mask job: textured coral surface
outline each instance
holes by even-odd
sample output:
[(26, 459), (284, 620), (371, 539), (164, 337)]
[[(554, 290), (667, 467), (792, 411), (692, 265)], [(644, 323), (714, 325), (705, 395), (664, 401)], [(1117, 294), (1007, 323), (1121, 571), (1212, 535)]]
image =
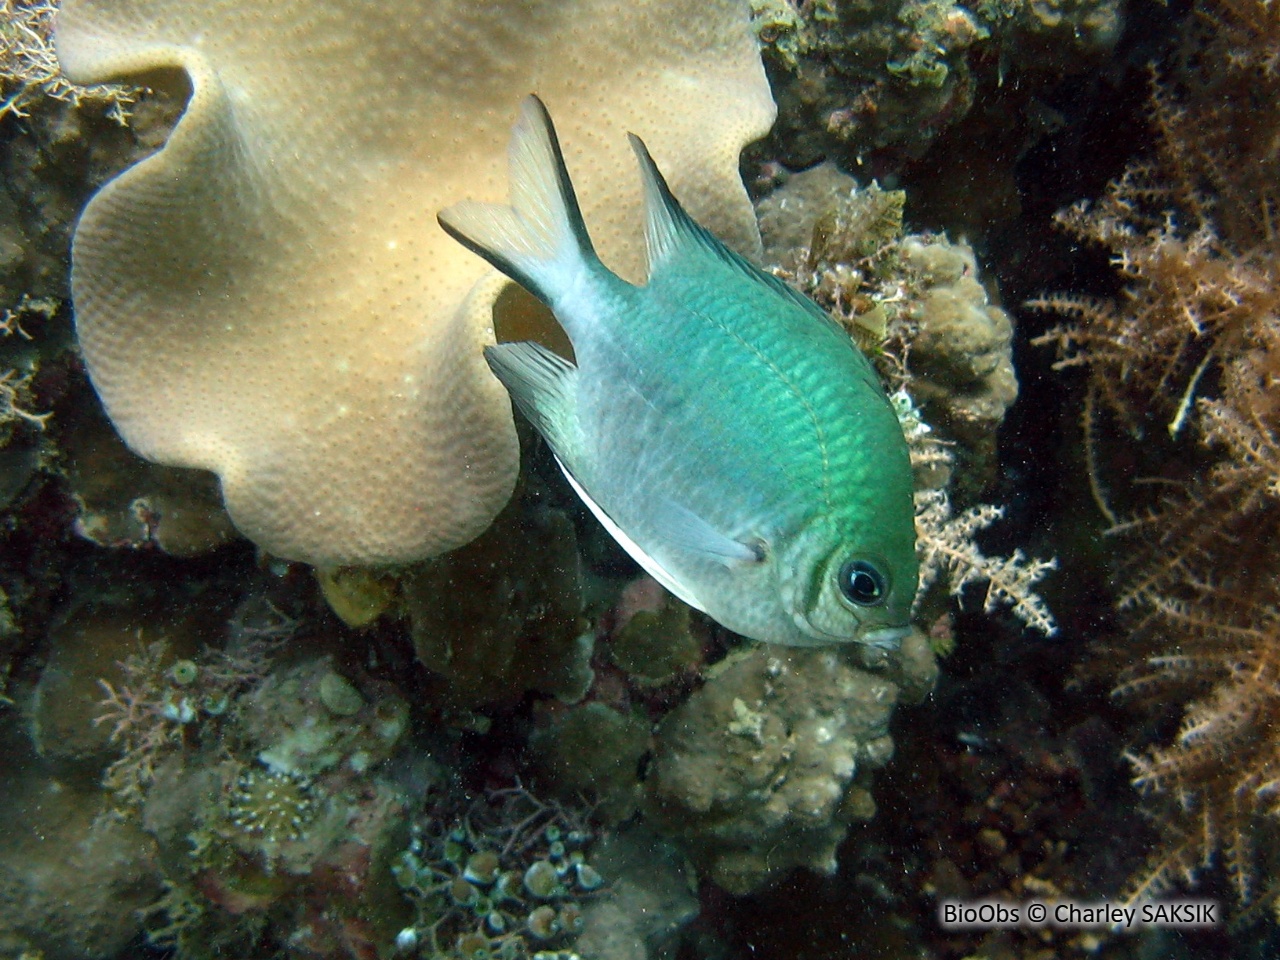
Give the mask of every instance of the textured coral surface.
[(491, 305), (502, 285), (490, 283), (467, 299), (485, 266), (439, 231), (434, 213), (453, 201), (503, 197), (507, 131), (518, 99), (536, 89), (555, 114), (589, 222), (606, 259), (635, 278), (643, 250), (638, 183), (624, 133), (642, 134), (697, 217), (748, 253), (758, 250), (754, 222), (736, 169), (739, 150), (766, 130), (774, 111), (744, 7), (730, 0), (701, 4), (696, 19), (668, 0), (640, 3), (381, 4), (292, 1), (267, 7), (231, 2), (72, 0), (60, 14), (57, 49), (68, 75), (88, 81), (177, 68), (192, 86), (186, 111), (165, 147), (100, 190), (80, 221), (73, 250), (72, 280), (81, 348), (109, 414), (131, 447), (152, 460), (215, 471), (236, 526), (273, 554), (320, 563), (402, 561), (450, 549), (478, 535), (510, 495), (518, 459), (507, 396), (485, 366), (480, 347), (493, 339)]
[[(835, 651), (786, 651), (761, 647), (725, 664), (703, 688), (665, 718), (655, 733), (654, 763), (647, 784), (647, 810), (660, 828), (685, 840), (695, 861), (722, 887), (738, 894), (756, 890), (772, 875), (800, 864), (829, 874), (836, 869), (835, 851), (852, 821), (869, 818), (874, 811), (865, 771), (883, 766), (894, 751), (887, 722), (900, 692), (890, 678), (860, 670)], [(936, 669), (919, 637), (905, 642), (917, 645), (918, 657), (905, 656), (903, 670), (911, 684), (928, 686)]]

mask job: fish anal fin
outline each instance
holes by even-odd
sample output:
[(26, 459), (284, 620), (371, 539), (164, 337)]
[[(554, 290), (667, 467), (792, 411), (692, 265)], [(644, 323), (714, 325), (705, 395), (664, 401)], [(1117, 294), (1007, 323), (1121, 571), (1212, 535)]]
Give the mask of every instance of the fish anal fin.
[(535, 342), (501, 343), (484, 349), (485, 358), (496, 377), (501, 381), (522, 413), (546, 439), (558, 456), (571, 457), (575, 451), (576, 421), (577, 367), (559, 355)]

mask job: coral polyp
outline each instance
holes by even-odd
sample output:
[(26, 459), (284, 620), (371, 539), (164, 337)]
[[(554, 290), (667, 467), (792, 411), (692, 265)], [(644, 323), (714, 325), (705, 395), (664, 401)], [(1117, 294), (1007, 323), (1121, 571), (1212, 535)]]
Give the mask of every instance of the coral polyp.
[(519, 787), (496, 791), (474, 801), (450, 793), (434, 801), (411, 825), (411, 840), (392, 868), (397, 883), (414, 904), (418, 919), (396, 936), (399, 953), (429, 957), (457, 957), (511, 960), (578, 956), (569, 948), (586, 926), (583, 905), (605, 886), (605, 877), (587, 862), (593, 838), (582, 812), (542, 801)]
[(316, 800), (311, 780), (300, 775), (259, 769), (249, 769), (240, 774), (230, 798), (228, 818), (238, 829), (270, 843), (292, 842), (302, 838), (308, 825), (315, 816)]

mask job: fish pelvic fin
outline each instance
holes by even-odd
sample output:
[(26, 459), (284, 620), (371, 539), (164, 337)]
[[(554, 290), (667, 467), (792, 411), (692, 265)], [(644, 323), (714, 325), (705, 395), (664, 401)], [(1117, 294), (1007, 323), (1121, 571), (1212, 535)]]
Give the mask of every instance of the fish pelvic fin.
[(560, 460), (574, 461), (579, 448), (577, 421), (577, 368), (559, 355), (534, 342), (514, 342), (485, 347), (484, 355), (490, 369), (508, 391), (519, 410), (547, 441)]
[(522, 101), (509, 146), (509, 205), (464, 200), (439, 212), (436, 218), (446, 233), (520, 284), (553, 309), (558, 298), (573, 288), (583, 271), (599, 264), (580, 210), (549, 113), (539, 97), (531, 94)]
[(728, 247), (710, 232), (693, 220), (676, 199), (642, 140), (634, 134), (627, 134), (641, 170), (646, 218), (646, 241), (650, 280), (658, 273), (686, 270), (711, 262), (746, 275), (747, 279), (767, 288), (829, 324), (835, 324), (821, 307), (776, 277), (763, 271)]

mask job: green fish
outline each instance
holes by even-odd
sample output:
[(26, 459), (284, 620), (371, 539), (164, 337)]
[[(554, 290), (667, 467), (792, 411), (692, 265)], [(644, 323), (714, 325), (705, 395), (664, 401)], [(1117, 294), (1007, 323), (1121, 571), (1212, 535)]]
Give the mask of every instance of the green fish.
[(464, 201), (441, 212), (438, 220), (449, 234), (529, 290), (553, 311), (572, 342), (577, 365), (535, 343), (505, 343), (485, 349), (488, 363), (520, 409), (545, 438), (574, 489), (606, 528), (644, 569), (679, 598), (746, 638), (800, 647), (853, 641), (892, 649), (906, 633), (917, 582), (911, 465), (900, 423), (872, 367), (848, 336), (820, 307), (731, 251), (683, 212), (640, 139), (630, 136), (641, 169), (647, 217), (648, 279), (643, 287), (629, 284), (601, 264), (588, 235), (549, 115), (541, 101), (532, 96), (523, 102), (510, 145), (510, 206)]

